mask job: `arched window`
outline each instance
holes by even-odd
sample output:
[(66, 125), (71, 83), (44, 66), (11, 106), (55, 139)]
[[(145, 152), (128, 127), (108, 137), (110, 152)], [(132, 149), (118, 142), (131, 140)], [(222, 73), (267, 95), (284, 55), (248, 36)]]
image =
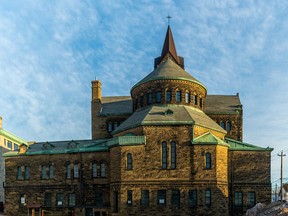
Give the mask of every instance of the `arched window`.
[(54, 178), (54, 164), (53, 163), (49, 165), (49, 177), (50, 179)]
[(221, 120), (220, 125), (223, 129), (226, 129), (226, 125), (224, 121), (222, 121)]
[(165, 169), (167, 168), (167, 144), (164, 140), (164, 142), (162, 142), (162, 168)]
[(93, 162), (92, 167), (92, 176), (93, 178), (97, 177), (97, 163), (95, 162)]
[(168, 90), (166, 92), (166, 102), (171, 102), (172, 96), (171, 92), (172, 91)]
[(181, 92), (182, 91), (178, 90), (176, 92), (176, 102), (181, 102), (182, 96)]
[(77, 163), (74, 163), (74, 168), (73, 166), (74, 169), (74, 173), (73, 171), (74, 175), (73, 177), (75, 178), (79, 178), (79, 163), (75, 162)]
[(153, 94), (149, 93), (147, 95), (147, 104), (151, 104), (152, 102), (152, 95)]
[(106, 176), (105, 169), (105, 165), (104, 161), (101, 161), (100, 164), (100, 177), (105, 177)]
[(194, 95), (194, 105), (197, 105), (198, 103), (198, 99), (197, 95)]
[(144, 96), (142, 96), (144, 95), (140, 96), (140, 106), (143, 107), (144, 101)]
[(206, 169), (211, 169), (211, 154), (210, 153), (206, 153)]
[(227, 121), (226, 126), (226, 130), (229, 131), (231, 130), (231, 121)]
[(205, 194), (205, 204), (207, 207), (211, 206), (211, 190), (210, 189), (206, 189)]
[(162, 97), (161, 91), (158, 91), (156, 94), (156, 101), (157, 103), (161, 103)]
[(41, 179), (46, 179), (46, 167), (47, 166), (43, 165), (41, 167)]
[(66, 165), (66, 178), (69, 178), (67, 179), (71, 178), (71, 169), (70, 162), (67, 162)]
[(186, 103), (190, 103), (190, 94), (191, 93), (187, 92), (185, 94), (185, 101)]
[(174, 169), (176, 168), (176, 143), (175, 142), (171, 142), (171, 168)]
[(112, 132), (113, 130), (113, 126), (112, 122), (108, 122), (107, 128), (108, 132)]
[(21, 166), (17, 166), (17, 180), (23, 179), (22, 178), (22, 173)]
[(132, 170), (133, 166), (132, 167), (133, 163), (132, 159), (132, 155), (133, 154), (129, 153), (127, 155), (127, 168), (128, 170)]
[(199, 100), (200, 108), (202, 108), (203, 104), (202, 103), (203, 101), (201, 97)]
[(29, 167), (27, 166), (25, 166), (25, 170), (23, 171), (25, 171), (24, 175), (24, 179), (29, 179), (30, 175), (29, 177)]

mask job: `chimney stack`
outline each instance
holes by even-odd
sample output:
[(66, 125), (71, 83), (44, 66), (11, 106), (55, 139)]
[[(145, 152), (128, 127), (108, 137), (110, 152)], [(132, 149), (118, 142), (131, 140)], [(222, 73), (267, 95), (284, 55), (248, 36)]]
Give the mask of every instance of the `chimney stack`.
[(97, 100), (97, 99), (100, 100), (102, 99), (102, 94), (101, 85), (102, 85), (100, 81), (101, 80), (94, 80), (90, 83), (92, 83), (92, 101)]

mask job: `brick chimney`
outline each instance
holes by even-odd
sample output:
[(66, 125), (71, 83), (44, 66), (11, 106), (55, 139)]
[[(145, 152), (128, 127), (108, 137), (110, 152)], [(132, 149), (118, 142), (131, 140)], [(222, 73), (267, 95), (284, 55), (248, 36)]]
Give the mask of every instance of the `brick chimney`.
[(103, 99), (102, 98), (102, 94), (101, 85), (102, 85), (100, 81), (98, 80), (94, 80), (90, 83), (92, 83), (92, 101), (94, 101), (98, 99), (99, 100)]

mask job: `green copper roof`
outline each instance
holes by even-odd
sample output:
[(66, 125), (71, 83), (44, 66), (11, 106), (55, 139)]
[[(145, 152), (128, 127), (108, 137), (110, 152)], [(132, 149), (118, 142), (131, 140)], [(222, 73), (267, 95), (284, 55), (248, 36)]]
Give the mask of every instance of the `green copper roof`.
[(217, 137), (209, 132), (208, 132), (204, 134), (200, 136), (199, 136), (192, 141), (192, 144), (199, 144), (220, 145), (228, 146), (230, 151), (273, 151), (273, 148), (268, 148), (270, 147), (265, 148), (257, 146), (250, 144), (245, 143), (231, 139), (227, 138), (224, 139), (226, 140), (222, 140)]
[(155, 80), (184, 80), (196, 83), (203, 87), (206, 91), (207, 91), (206, 87), (199, 81), (193, 77), (187, 72), (178, 65), (172, 60), (170, 58), (166, 58), (164, 62), (163, 62), (153, 71), (149, 74), (143, 79), (142, 80), (132, 87), (131, 92), (132, 92), (134, 88), (144, 83)]
[(209, 132), (208, 132), (204, 134), (199, 136), (192, 141), (192, 144), (210, 144), (221, 145), (229, 147), (229, 145), (223, 140), (222, 140), (211, 133)]
[(19, 156), (32, 155), (63, 154), (67, 154), (83, 152), (99, 152), (108, 151), (112, 147), (122, 145), (135, 145), (146, 144), (146, 136), (121, 136), (110, 139), (92, 140), (83, 140), (61, 141), (45, 142), (41, 142), (30, 145), (25, 153), (19, 155), (18, 151), (10, 151), (2, 155), (8, 157)]
[(227, 138), (225, 138), (225, 141), (230, 145), (229, 150), (236, 151), (273, 151), (273, 148), (268, 148), (270, 147), (265, 148), (242, 142)]
[(1, 128), (0, 131), (0, 135), (1, 135), (14, 142), (18, 144), (23, 144), (21, 143), (27, 144), (27, 142), (21, 138)]

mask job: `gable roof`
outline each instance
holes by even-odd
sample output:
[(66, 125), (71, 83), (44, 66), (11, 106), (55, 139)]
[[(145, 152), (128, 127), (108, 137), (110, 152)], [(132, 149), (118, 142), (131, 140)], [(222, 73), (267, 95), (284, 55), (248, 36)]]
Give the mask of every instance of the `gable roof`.
[(240, 109), (241, 111), (242, 109), (242, 105), (239, 96), (239, 94), (235, 95), (207, 95), (206, 99), (205, 108), (205, 113), (210, 114), (238, 114)]
[(115, 96), (113, 97), (102, 97), (102, 108), (100, 112), (101, 117), (102, 116), (121, 115), (130, 115), (132, 112), (132, 100), (130, 96)]
[(210, 132), (206, 132), (206, 133), (199, 136), (193, 140), (192, 139), (192, 144), (210, 144), (221, 145), (229, 147), (229, 145), (223, 140), (222, 140), (211, 133)]

